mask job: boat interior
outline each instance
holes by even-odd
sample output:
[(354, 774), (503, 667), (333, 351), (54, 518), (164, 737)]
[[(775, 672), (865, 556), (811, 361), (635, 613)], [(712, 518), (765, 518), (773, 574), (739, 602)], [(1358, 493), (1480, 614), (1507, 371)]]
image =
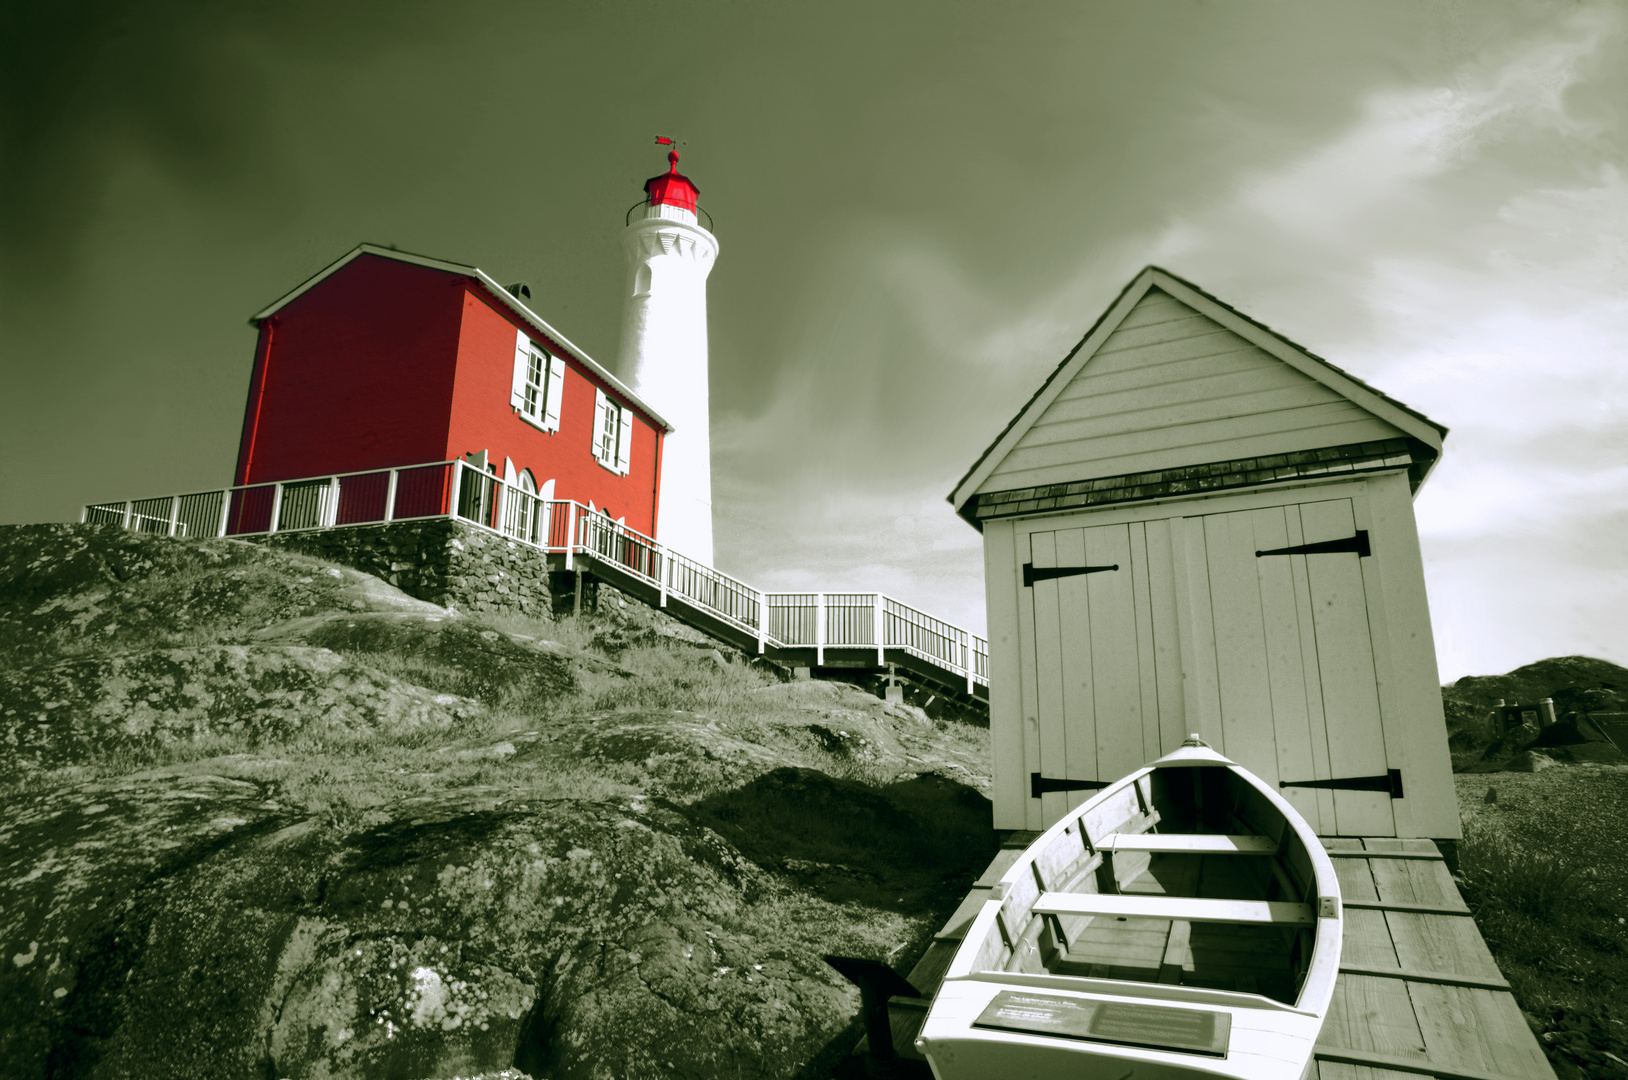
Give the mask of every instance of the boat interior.
[(1274, 804), (1234, 771), (1219, 764), (1157, 768), (1092, 800), (1044, 847), (1026, 852), (1027, 872), (1011, 876), (995, 927), (981, 945), (972, 970), (993, 970), (1170, 984), (1252, 993), (1293, 1005), (1304, 982), (1317, 928), (1315, 873), (1301, 838)]

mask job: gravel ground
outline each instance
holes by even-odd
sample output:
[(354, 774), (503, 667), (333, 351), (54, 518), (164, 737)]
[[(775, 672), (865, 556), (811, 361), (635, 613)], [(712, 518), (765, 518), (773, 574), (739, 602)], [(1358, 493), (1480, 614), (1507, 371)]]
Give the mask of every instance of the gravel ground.
[[(1628, 899), (1628, 766), (1571, 765), (1550, 767), (1534, 773), (1509, 772), (1456, 775), (1455, 783), (1466, 835), (1487, 827), (1527, 847), (1550, 851), (1594, 869), (1600, 886), (1621, 904)], [(1496, 791), (1496, 802), (1486, 802), (1488, 789)]]

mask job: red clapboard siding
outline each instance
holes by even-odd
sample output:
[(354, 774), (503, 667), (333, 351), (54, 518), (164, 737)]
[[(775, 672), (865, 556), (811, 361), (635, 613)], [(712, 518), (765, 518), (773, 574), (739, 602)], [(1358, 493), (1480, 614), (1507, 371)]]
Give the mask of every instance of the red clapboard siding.
[(262, 326), (235, 483), (259, 483), (397, 466), (438, 459), (443, 451), (453, 386), (453, 363), (459, 332), (460, 279), (443, 272), (364, 254), (291, 302)]
[[(500, 469), (505, 458), (511, 459), (517, 471), (530, 468), (539, 485), (555, 479), (555, 497), (593, 503), (647, 536), (654, 530), (658, 429), (635, 409), (630, 471), (625, 477), (601, 466), (592, 454), (595, 389), (600, 388), (625, 407), (631, 405), (581, 366), (573, 354), (502, 309), (478, 286), (470, 285), (464, 292), (451, 413), (444, 452), (449, 459), (485, 449)], [(522, 420), (509, 403), (517, 329), (524, 329), (533, 341), (567, 362), (559, 430), (548, 434)]]

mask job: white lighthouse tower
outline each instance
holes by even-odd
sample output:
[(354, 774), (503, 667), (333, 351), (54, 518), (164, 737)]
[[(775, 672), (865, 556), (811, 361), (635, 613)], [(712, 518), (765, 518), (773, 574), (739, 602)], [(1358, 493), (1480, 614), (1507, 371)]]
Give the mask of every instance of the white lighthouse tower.
[(633, 212), (622, 239), (629, 269), (617, 375), (676, 428), (664, 439), (655, 538), (676, 551), (711, 566), (713, 559), (706, 282), (719, 248), (715, 236), (700, 225), (697, 214), (698, 187), (677, 171), (678, 153), (669, 152), (670, 171), (646, 181), (647, 201)]

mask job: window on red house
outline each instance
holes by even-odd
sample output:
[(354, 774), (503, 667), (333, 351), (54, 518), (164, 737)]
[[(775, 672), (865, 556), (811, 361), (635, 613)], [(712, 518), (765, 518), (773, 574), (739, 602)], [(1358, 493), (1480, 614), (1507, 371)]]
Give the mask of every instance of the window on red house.
[(565, 370), (563, 361), (534, 344), (523, 331), (517, 331), (511, 403), (521, 418), (545, 431), (558, 431)]
[(595, 458), (606, 468), (623, 475), (629, 473), (632, 433), (632, 412), (618, 405), (601, 391), (596, 389), (596, 405), (593, 450)]

